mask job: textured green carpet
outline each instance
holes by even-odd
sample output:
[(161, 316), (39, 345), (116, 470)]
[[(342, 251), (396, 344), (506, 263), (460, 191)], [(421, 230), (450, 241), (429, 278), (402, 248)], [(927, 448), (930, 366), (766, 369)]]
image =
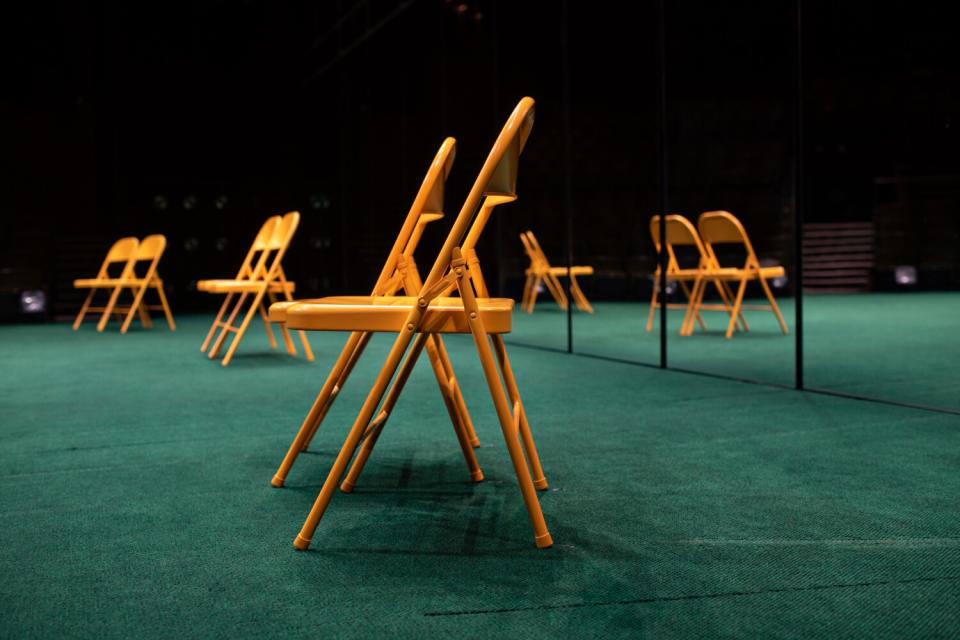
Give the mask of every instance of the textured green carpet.
[[(805, 379), (806, 386), (908, 403), (960, 410), (960, 293), (913, 293), (909, 294), (809, 295), (805, 296)], [(794, 384), (794, 335), (783, 336), (772, 313), (763, 311), (746, 311), (751, 331), (726, 341), (724, 315), (718, 312), (703, 313), (708, 329), (687, 337), (678, 336), (682, 310), (669, 310), (668, 356), (671, 367), (787, 385)], [(574, 312), (574, 348), (576, 352), (654, 364), (659, 363), (659, 330), (644, 331), (649, 308), (647, 304), (596, 302), (594, 315)], [(566, 350), (566, 313), (546, 302), (532, 315), (518, 314), (512, 339), (518, 343)], [(793, 299), (788, 298), (778, 301), (790, 328), (794, 325)]]
[(960, 421), (954, 416), (815, 395), (516, 347), (510, 348), (552, 488), (540, 497), (556, 546), (537, 551), (469, 340), (449, 341), (483, 445), (477, 452), (489, 480), (471, 486), (428, 368), (419, 366), (354, 495), (337, 494), (307, 554), (290, 547), (386, 346), (376, 341), (284, 490), (271, 489), (268, 481), (337, 351), (342, 335), (315, 335), (316, 363), (270, 353), (258, 327), (227, 370), (197, 351), (209, 318), (179, 318), (180, 329), (97, 334), (89, 325), (77, 334), (64, 325), (0, 327), (0, 637), (548, 638), (565, 637), (957, 637), (960, 621)]

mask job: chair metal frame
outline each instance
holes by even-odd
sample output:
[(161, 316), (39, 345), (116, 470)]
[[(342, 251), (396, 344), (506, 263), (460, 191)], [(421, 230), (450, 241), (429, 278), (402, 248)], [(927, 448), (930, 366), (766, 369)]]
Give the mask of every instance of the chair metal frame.
[[(371, 296), (393, 296), (402, 291), (409, 296), (415, 294), (421, 285), (420, 276), (415, 263), (414, 254), (427, 225), (442, 218), (446, 180), (454, 163), (456, 143), (453, 138), (447, 138), (441, 145), (430, 166), (371, 293)], [(271, 482), (274, 487), (281, 487), (300, 453), (308, 448), (326, 415), (342, 389), (372, 336), (372, 332), (357, 331), (352, 332), (290, 446)], [(480, 444), (442, 338), (437, 334), (426, 345), (427, 353), (453, 426), (468, 463), (473, 449)], [(303, 301), (271, 305), (270, 318), (285, 327), (287, 309)], [(353, 480), (347, 478), (341, 488), (349, 493), (353, 488)], [(471, 477), (477, 482), (484, 478), (477, 467)]]
[(578, 309), (592, 314), (594, 310), (582, 290), (577, 279), (577, 275), (591, 275), (595, 272), (592, 266), (555, 267), (551, 265), (532, 230), (520, 233), (520, 238), (530, 262), (525, 272), (526, 278), (520, 307), (529, 314), (533, 312), (539, 294), (541, 281), (544, 284), (561, 310), (567, 310), (568, 304), (567, 296), (558, 277), (569, 277), (571, 294)]
[[(207, 280), (198, 282), (198, 289), (207, 292), (226, 295), (201, 347), (201, 352), (206, 352), (210, 360), (218, 357), (227, 335), (233, 333), (233, 337), (221, 362), (224, 367), (229, 365), (254, 315), (259, 312), (272, 349), (277, 347), (265, 303), (273, 304), (279, 295), (288, 301), (292, 301), (295, 284), (287, 279), (281, 264), (300, 222), (300, 213), (294, 211), (281, 216), (272, 216), (262, 226), (248, 252), (234, 280)], [(281, 324), (280, 329), (287, 353), (296, 357), (297, 350), (286, 326)], [(299, 331), (306, 359), (313, 362), (314, 356), (305, 332)], [(234, 322), (249, 300), (250, 304), (239, 326), (234, 326)]]
[[(477, 234), (468, 233), (495, 205), (515, 199), (518, 160), (533, 125), (534, 100), (524, 97), (514, 110), (497, 139), (467, 197), (433, 265), (416, 296), (334, 298), (322, 303), (303, 303), (286, 310), (289, 326), (323, 330), (346, 330), (349, 325), (363, 324), (364, 328), (395, 333), (396, 338), (382, 368), (355, 421), (294, 544), (297, 549), (307, 549), (316, 528), (359, 445), (370, 446), (381, 433), (392, 408), (420, 354), (432, 335), (448, 332), (471, 333), (534, 532), (535, 544), (542, 548), (552, 545), (535, 489), (547, 487), (530, 430), (501, 335), (510, 330), (513, 300), (482, 297), (486, 292), (481, 280), (474, 280), (470, 265), (474, 248), (464, 241)], [(460, 298), (443, 297), (444, 292), (458, 291)], [(530, 467), (542, 482), (536, 488)]]
[[(711, 265), (707, 271), (709, 279), (725, 283), (737, 283), (737, 290), (733, 300), (730, 320), (725, 335), (727, 339), (731, 338), (736, 327), (736, 322), (744, 309), (768, 310), (773, 312), (784, 335), (788, 334), (788, 327), (777, 304), (768, 280), (786, 275), (782, 265), (762, 266), (743, 225), (734, 215), (726, 211), (713, 211), (702, 213), (698, 220), (698, 232)], [(720, 262), (714, 247), (718, 244), (732, 244), (741, 245), (746, 253), (745, 263), (739, 267), (724, 267)], [(744, 305), (744, 297), (747, 284), (752, 281), (756, 281), (760, 284), (769, 303), (768, 305)], [(703, 306), (702, 302), (705, 290), (704, 278), (699, 284), (694, 286), (691, 313), (697, 313)], [(693, 327), (690, 321), (688, 330), (692, 333)]]
[[(146, 237), (141, 241), (131, 237), (120, 239), (112, 246), (95, 279), (79, 280), (74, 281), (74, 287), (91, 289), (73, 325), (74, 331), (79, 328), (88, 311), (103, 311), (97, 326), (98, 332), (103, 332), (112, 316), (124, 317), (120, 329), (121, 335), (127, 332), (136, 315), (145, 328), (152, 328), (149, 310), (162, 310), (171, 331), (177, 330), (163, 287), (163, 282), (159, 275), (158, 266), (166, 247), (166, 238), (158, 233)], [(104, 307), (91, 307), (96, 290), (111, 289), (110, 299)], [(109, 276), (109, 264), (124, 262), (122, 273), (116, 279)], [(156, 291), (160, 304), (149, 304), (145, 302), (145, 295), (150, 288)], [(122, 291), (130, 291), (133, 299), (129, 305), (118, 304)], [(141, 278), (136, 272), (137, 264), (145, 261), (150, 263)]]

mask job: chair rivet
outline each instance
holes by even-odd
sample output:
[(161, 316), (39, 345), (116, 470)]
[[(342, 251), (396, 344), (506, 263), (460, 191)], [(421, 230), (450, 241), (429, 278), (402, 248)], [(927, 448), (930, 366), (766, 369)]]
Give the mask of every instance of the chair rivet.
[(413, 331), (414, 329), (414, 324), (412, 323), (408, 323), (407, 328), (409, 331)]
[(477, 318), (477, 314), (475, 311), (471, 311), (470, 313), (470, 317), (471, 319), (475, 319)]
[(426, 299), (422, 298), (418, 300), (418, 305), (421, 307), (426, 307), (428, 303)]
[(463, 272), (462, 268), (457, 268), (455, 271), (456, 275), (458, 276), (462, 276)]

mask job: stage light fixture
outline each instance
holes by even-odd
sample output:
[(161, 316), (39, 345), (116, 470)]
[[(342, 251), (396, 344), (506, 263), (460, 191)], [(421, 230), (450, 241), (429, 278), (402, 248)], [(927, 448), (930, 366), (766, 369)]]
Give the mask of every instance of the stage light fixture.
[(225, 209), (228, 203), (228, 198), (224, 195), (219, 195), (214, 201), (214, 205), (217, 210), (221, 210)]
[(328, 196), (321, 194), (313, 194), (309, 196), (309, 203), (312, 209), (318, 210), (323, 209), (329, 209), (331, 202)]
[(188, 211), (194, 209), (197, 203), (197, 198), (193, 195), (187, 195), (184, 199), (182, 204), (184, 209)]
[(23, 290), (20, 295), (20, 302), (21, 312), (27, 314), (36, 314), (45, 312), (46, 308), (46, 296), (44, 291), (40, 290)]
[(229, 242), (227, 237), (220, 237), (215, 240), (214, 245), (217, 251), (222, 252), (227, 248)]
[(153, 198), (152, 202), (155, 209), (162, 211), (166, 210), (168, 206), (168, 201), (166, 197), (161, 194), (156, 194)]
[(907, 287), (916, 285), (918, 281), (918, 273), (916, 267), (909, 265), (903, 265), (895, 267), (894, 278), (897, 285)]
[(199, 247), (199, 240), (195, 237), (186, 237), (183, 244), (184, 250), (190, 253), (196, 251)]

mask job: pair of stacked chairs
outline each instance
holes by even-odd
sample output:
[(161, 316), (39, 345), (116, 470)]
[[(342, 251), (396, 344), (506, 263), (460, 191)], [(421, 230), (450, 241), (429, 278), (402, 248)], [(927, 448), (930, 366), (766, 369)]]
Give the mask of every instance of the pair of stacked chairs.
[(455, 139), (447, 138), (440, 147), (415, 198), (370, 295), (329, 297), (319, 299), (276, 303), (269, 308), (270, 320), (296, 330), (350, 332), (347, 341), (272, 480), (273, 487), (282, 487), (298, 455), (307, 448), (375, 332), (395, 334), (393, 344), (293, 545), (306, 550), (337, 488), (351, 493), (383, 430), (418, 358), (426, 351), (472, 481), (484, 480), (474, 449), (479, 444), (442, 335), (471, 334), (532, 526), (536, 547), (544, 548), (552, 545), (536, 491), (548, 488), (502, 335), (510, 332), (514, 300), (490, 297), (474, 248), (495, 208), (515, 200), (519, 158), (534, 124), (534, 101), (526, 97), (519, 102), (497, 138), (425, 279), (414, 262), (414, 250), (427, 225), (443, 216), (445, 182), (454, 161)]
[[(85, 300), (73, 324), (73, 330), (78, 330), (88, 312), (102, 311), (97, 327), (97, 332), (103, 332), (112, 316), (122, 318), (120, 330), (124, 335), (137, 315), (145, 328), (152, 328), (149, 310), (162, 310), (171, 331), (177, 328), (163, 288), (163, 283), (158, 271), (158, 265), (166, 247), (166, 238), (162, 235), (149, 235), (141, 241), (135, 237), (121, 238), (112, 245), (94, 278), (76, 279), (73, 284), (76, 289), (89, 290)], [(109, 292), (109, 299), (103, 307), (91, 306), (96, 295), (100, 291)], [(146, 295), (150, 289), (156, 291), (159, 304), (147, 304)], [(129, 292), (133, 298), (129, 304), (123, 304), (120, 299), (123, 292)], [(146, 267), (139, 276), (138, 271), (145, 262)]]
[[(737, 330), (750, 331), (742, 310), (764, 310), (773, 312), (784, 334), (788, 334), (788, 327), (777, 304), (769, 280), (786, 276), (782, 265), (762, 266), (742, 223), (731, 213), (724, 211), (710, 211), (700, 215), (696, 228), (685, 216), (673, 214), (664, 216), (667, 260), (666, 279), (677, 283), (687, 299), (686, 304), (668, 304), (669, 307), (686, 309), (679, 334), (686, 336), (692, 335), (696, 325), (706, 329), (701, 310), (725, 311), (729, 316), (725, 337), (729, 340)], [(745, 262), (738, 266), (724, 266), (718, 257), (717, 245), (738, 245), (745, 255)], [(767, 305), (745, 305), (744, 300), (747, 284), (755, 281), (759, 283), (768, 301)], [(659, 299), (661, 269), (658, 265), (655, 275), (653, 292), (646, 329), (652, 331)], [(694, 267), (682, 267), (677, 256), (676, 247), (693, 247), (696, 263)], [(650, 223), (650, 230), (658, 255), (660, 252), (661, 216), (654, 216)], [(711, 283), (719, 296), (720, 304), (704, 304), (704, 294)]]
[[(236, 276), (232, 279), (201, 280), (196, 284), (199, 291), (226, 296), (201, 346), (201, 350), (211, 359), (218, 357), (228, 335), (234, 334), (221, 361), (222, 366), (229, 365), (254, 316), (260, 313), (271, 347), (275, 349), (277, 344), (266, 307), (281, 299), (292, 301), (295, 283), (287, 279), (283, 269), (282, 262), (299, 225), (300, 215), (297, 211), (273, 216), (262, 225), (247, 253)], [(296, 357), (297, 351), (286, 325), (280, 324), (280, 331), (287, 353)], [(305, 332), (299, 332), (306, 358), (312, 362), (314, 356)], [(241, 318), (240, 324), (236, 326), (237, 317)]]
[(525, 274), (526, 278), (520, 307), (529, 314), (533, 312), (540, 289), (541, 283), (545, 285), (560, 309), (566, 311), (569, 303), (565, 292), (559, 280), (560, 277), (570, 277), (570, 291), (577, 308), (588, 313), (593, 313), (593, 309), (579, 285), (577, 276), (593, 275), (593, 267), (589, 266), (553, 267), (550, 263), (532, 231), (529, 230), (520, 234), (520, 238), (530, 262)]

